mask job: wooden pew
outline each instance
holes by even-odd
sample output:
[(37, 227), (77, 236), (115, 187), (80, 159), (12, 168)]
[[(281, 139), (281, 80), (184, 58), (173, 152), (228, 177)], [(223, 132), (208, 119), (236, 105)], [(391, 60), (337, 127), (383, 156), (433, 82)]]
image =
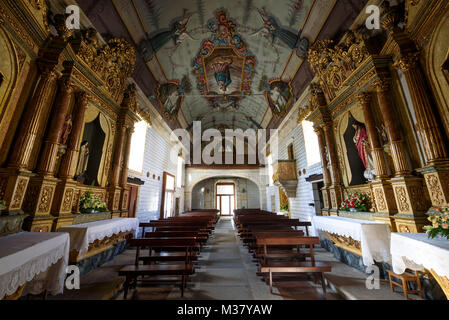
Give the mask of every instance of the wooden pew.
[(312, 273), (314, 274), (319, 273), (321, 277), (323, 293), (326, 294), (326, 289), (324, 277), (324, 272), (331, 272), (331, 266), (321, 262), (316, 262), (314, 258), (314, 250), (313, 246), (320, 243), (318, 237), (259, 237), (257, 240), (257, 246), (264, 246), (264, 253), (268, 253), (268, 246), (281, 246), (285, 245), (290, 246), (295, 245), (293, 246), (305, 245), (309, 246), (310, 251), (309, 255), (311, 260), (306, 262), (290, 261), (272, 261), (269, 259), (263, 259), (260, 263), (260, 273), (268, 273), (269, 279), (270, 292), (272, 293), (272, 273)]
[(200, 245), (200, 248), (207, 242), (208, 238), (206, 234), (201, 234), (197, 231), (154, 231), (150, 232), (146, 232), (144, 236), (146, 238), (180, 238), (191, 237), (196, 239)]
[[(194, 267), (191, 261), (192, 252), (192, 248), (196, 246), (196, 240), (191, 238), (190, 239), (184, 238), (173, 239), (168, 238), (150, 239), (140, 238), (142, 239), (133, 239), (129, 240), (129, 245), (135, 247), (136, 247), (136, 253), (135, 264), (122, 267), (119, 271), (119, 276), (125, 276), (124, 291), (124, 299), (126, 299), (129, 288), (132, 283), (137, 283), (138, 277), (149, 276), (153, 276), (170, 275), (181, 276), (181, 297), (183, 297), (188, 275), (194, 274)], [(140, 256), (141, 249), (146, 247), (153, 248), (170, 248), (175, 247), (184, 250), (184, 258), (183, 262), (174, 264), (158, 264), (140, 265), (139, 262), (141, 261)]]

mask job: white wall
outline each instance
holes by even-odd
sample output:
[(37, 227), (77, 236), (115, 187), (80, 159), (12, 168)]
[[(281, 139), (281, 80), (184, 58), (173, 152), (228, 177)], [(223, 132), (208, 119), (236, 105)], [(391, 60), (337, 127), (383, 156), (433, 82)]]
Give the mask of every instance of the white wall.
[[(298, 184), (295, 198), (289, 198), (290, 206), (290, 210), (292, 218), (297, 218), (304, 221), (311, 221), (311, 217), (315, 215), (314, 208), (308, 205), (313, 202), (312, 184), (304, 179), (313, 174), (320, 174), (322, 171), (320, 162), (308, 167), (302, 125), (297, 125), (290, 129), (292, 130), (282, 129), (289, 133), (281, 138), (278, 147), (279, 159), (288, 159), (288, 146), (293, 142), (294, 153), (295, 155), (297, 172), (300, 170), (306, 169), (306, 173), (298, 177)], [(278, 187), (274, 186), (266, 188), (267, 202), (267, 210), (271, 211), (271, 196), (275, 194), (276, 210), (280, 211), (279, 194)]]
[[(160, 215), (160, 209), (162, 194), (163, 172), (165, 171), (175, 176), (177, 173), (177, 163), (170, 162), (170, 151), (177, 146), (173, 146), (156, 131), (153, 127), (149, 127), (147, 131), (145, 147), (145, 151), (143, 167), (143, 171), (141, 175), (132, 172), (128, 175), (140, 178), (145, 182), (140, 188), (139, 196), (137, 204), (137, 211), (136, 216), (141, 221), (146, 221), (154, 219), (159, 219)], [(175, 197), (180, 197), (180, 212), (184, 212), (184, 188), (175, 190)], [(149, 172), (149, 177), (146, 176)], [(152, 178), (155, 174), (155, 179)]]

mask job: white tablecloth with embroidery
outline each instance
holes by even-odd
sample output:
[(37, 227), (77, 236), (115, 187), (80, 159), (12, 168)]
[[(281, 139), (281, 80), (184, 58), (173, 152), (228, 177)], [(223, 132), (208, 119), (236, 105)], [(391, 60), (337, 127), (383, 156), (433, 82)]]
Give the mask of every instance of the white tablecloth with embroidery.
[(418, 271), (425, 269), (434, 270), (436, 274), (449, 278), (449, 240), (442, 238), (429, 239), (426, 233), (393, 233), (391, 239), (391, 246), (392, 264), (394, 272), (398, 274), (404, 273), (407, 268)]
[(363, 262), (367, 266), (373, 265), (374, 261), (381, 262), (389, 262), (391, 256), (390, 253), (390, 244), (391, 234), (390, 227), (384, 222), (371, 221), (332, 216), (314, 216), (312, 222), (315, 229), (348, 237), (360, 242)]
[(101, 240), (106, 237), (110, 237), (121, 232), (133, 231), (136, 237), (140, 220), (136, 218), (115, 218), (109, 219), (63, 227), (58, 230), (60, 232), (68, 232), (70, 235), (70, 251), (77, 250), (80, 256), (84, 255), (88, 250), (89, 244), (94, 242), (96, 240)]
[(64, 283), (68, 262), (70, 241), (68, 233), (52, 233), (21, 232), (1, 237), (0, 240), (0, 300), (6, 295), (11, 295), (22, 285), (27, 282), (24, 293), (38, 294), (47, 289), (49, 293), (54, 295), (62, 293), (64, 288)]

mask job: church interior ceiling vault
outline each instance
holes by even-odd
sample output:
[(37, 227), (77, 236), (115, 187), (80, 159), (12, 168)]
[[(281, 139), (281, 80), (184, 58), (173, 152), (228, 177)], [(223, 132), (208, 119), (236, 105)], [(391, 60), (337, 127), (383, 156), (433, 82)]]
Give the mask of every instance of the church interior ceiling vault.
[(77, 2), (90, 21), (102, 36), (122, 37), (133, 43), (138, 53), (135, 72), (133, 78), (172, 129), (184, 126), (191, 129), (193, 121), (201, 121), (203, 130), (210, 128), (276, 128), (302, 93), (295, 91), (292, 85), (311, 79), (310, 68), (304, 66), (309, 45), (324, 33), (332, 36), (347, 20), (341, 19), (329, 28), (329, 21), (336, 10), (357, 13), (365, 1), (313, 0), (280, 0), (275, 2), (266, 0), (224, 1), (187, 0), (183, 1), (141, 0), (127, 0), (97, 1), (79, 0)]

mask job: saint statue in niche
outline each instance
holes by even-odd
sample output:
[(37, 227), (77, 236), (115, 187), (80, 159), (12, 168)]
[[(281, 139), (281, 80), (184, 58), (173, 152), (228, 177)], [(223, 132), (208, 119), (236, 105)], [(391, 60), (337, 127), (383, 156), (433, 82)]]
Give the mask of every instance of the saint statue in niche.
[(366, 128), (364, 124), (360, 122), (356, 121), (352, 124), (352, 126), (355, 130), (355, 134), (353, 138), (356, 148), (366, 170), (367, 167), (368, 169), (368, 158), (367, 153), (368, 137), (366, 132)]
[(218, 56), (220, 57), (215, 58), (211, 65), (214, 71), (214, 76), (217, 83), (217, 84), (222, 92), (222, 93), (226, 93), (227, 89), (227, 88), (231, 83), (232, 82), (229, 67), (232, 63), (233, 62), (232, 58), (228, 57), (222, 57)]
[(76, 173), (77, 180), (82, 179), (84, 180), (84, 175), (87, 170), (87, 167), (89, 158), (89, 154), (88, 141), (83, 141), (80, 147), (80, 149), (77, 166)]
[(67, 141), (72, 129), (72, 120), (71, 115), (68, 115), (64, 123), (59, 143), (63, 145), (66, 145)]
[(364, 123), (357, 121), (349, 112), (349, 122), (344, 136), (347, 152), (347, 156), (350, 172), (351, 170), (352, 176), (351, 181), (349, 181), (349, 185), (357, 185), (364, 184), (368, 181), (374, 180), (375, 176), (375, 172), (372, 159), (370, 153), (370, 148), (367, 131)]

